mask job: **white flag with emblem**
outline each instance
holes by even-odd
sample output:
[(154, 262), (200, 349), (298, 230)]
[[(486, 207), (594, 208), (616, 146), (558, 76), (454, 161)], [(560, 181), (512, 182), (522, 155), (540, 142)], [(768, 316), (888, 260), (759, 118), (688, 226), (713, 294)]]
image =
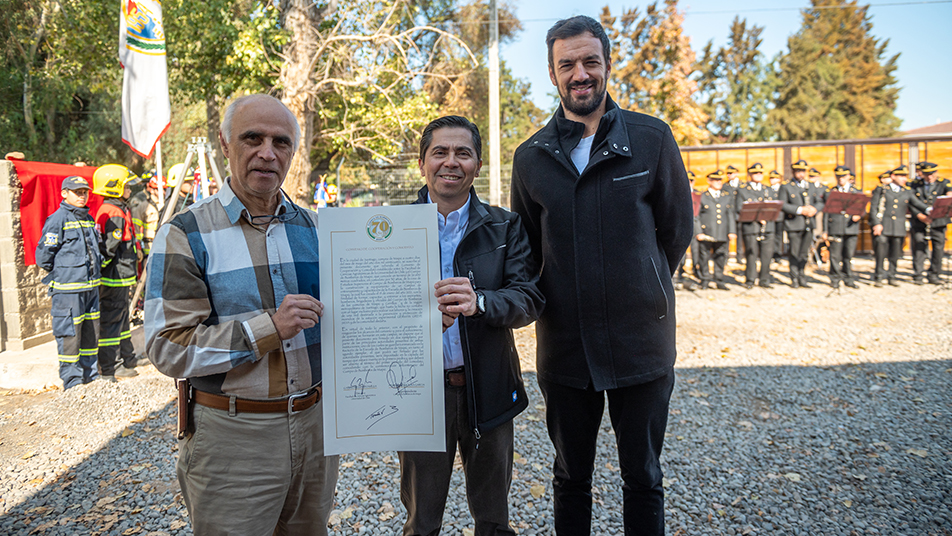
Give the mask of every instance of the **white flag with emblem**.
[(119, 59), (124, 68), (122, 104), (122, 139), (133, 151), (146, 158), (151, 157), (156, 143), (170, 126), (170, 107), (166, 58), (166, 45), (162, 19), (161, 2), (156, 0), (121, 0), (122, 9), (120, 18)]

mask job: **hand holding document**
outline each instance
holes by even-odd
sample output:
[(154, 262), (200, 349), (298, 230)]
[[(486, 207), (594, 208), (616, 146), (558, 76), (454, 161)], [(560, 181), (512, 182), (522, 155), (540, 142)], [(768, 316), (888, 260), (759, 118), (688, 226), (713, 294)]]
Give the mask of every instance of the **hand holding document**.
[(440, 278), (438, 231), (435, 203), (409, 206), (323, 209), (318, 213), (321, 267), (321, 302), (325, 306), (321, 324), (325, 454), (386, 450), (445, 451), (442, 332), (444, 325), (433, 287)]

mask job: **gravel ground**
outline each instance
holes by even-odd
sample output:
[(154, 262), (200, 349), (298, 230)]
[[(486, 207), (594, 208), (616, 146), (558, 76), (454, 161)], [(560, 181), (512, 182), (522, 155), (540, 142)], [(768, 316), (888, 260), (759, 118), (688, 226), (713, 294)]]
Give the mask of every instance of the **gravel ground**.
[[(827, 285), (797, 290), (781, 285), (772, 290), (678, 291), (679, 359), (664, 456), (668, 535), (798, 534), (841, 535), (952, 535), (952, 437), (950, 433), (952, 353), (952, 290), (906, 284), (878, 289), (864, 282), (860, 289), (831, 293)], [(0, 397), (0, 534), (128, 534), (174, 535), (191, 533), (175, 477), (174, 405), (171, 381), (147, 366), (139, 377), (114, 384), (98, 382), (66, 392), (4, 393)], [(554, 456), (544, 428), (544, 407), (534, 373), (534, 334), (529, 328), (517, 332), (530, 398), (530, 408), (516, 419), (516, 461), (510, 498), (512, 522), (520, 534), (552, 534), (550, 467)], [(406, 516), (399, 501), (398, 464), (394, 453), (344, 455), (332, 525), (333, 534), (397, 534)], [(600, 436), (595, 483), (594, 534), (621, 534), (621, 483), (608, 418)], [(472, 521), (462, 492), (462, 474), (457, 470), (444, 521), (444, 534), (471, 534)], [(827, 280), (823, 272), (813, 273), (816, 282)]]

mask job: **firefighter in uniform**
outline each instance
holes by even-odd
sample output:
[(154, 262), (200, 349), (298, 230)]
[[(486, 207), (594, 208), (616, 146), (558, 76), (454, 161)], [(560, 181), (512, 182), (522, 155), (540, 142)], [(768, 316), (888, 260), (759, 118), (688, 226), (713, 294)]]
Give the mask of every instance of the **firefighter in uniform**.
[[(948, 179), (941, 179), (937, 177), (938, 165), (928, 162), (921, 162), (918, 167), (922, 177), (910, 185), (916, 198), (929, 208), (923, 211), (913, 204), (911, 225), (912, 235), (914, 280), (915, 284), (922, 284), (922, 275), (926, 274), (930, 284), (939, 284), (945, 245), (946, 228), (951, 221), (949, 216), (934, 220), (929, 214), (936, 198), (952, 194), (952, 185)], [(925, 270), (925, 259), (931, 242), (930, 266), (927, 273)]]
[[(841, 282), (851, 288), (858, 288), (851, 266), (851, 261), (856, 248), (860, 227), (861, 215), (851, 216), (845, 213), (829, 214), (824, 215), (823, 238), (829, 242), (830, 254), (830, 280), (832, 288), (839, 288)], [(837, 181), (837, 187), (826, 192), (823, 199), (828, 199), (830, 192), (837, 191), (845, 193), (862, 193), (852, 186), (852, 172), (847, 166), (838, 166), (833, 170)]]
[[(909, 174), (905, 165), (885, 173), (879, 177), (882, 184), (873, 190), (870, 204), (869, 223), (873, 237), (873, 244), (875, 261), (874, 282), (875, 287), (882, 287), (884, 277), (890, 286), (898, 286), (897, 273), (897, 262), (902, 253), (903, 245), (907, 231), (907, 215), (913, 205), (923, 212), (928, 207), (916, 198), (912, 190), (902, 187), (899, 183)], [(890, 263), (887, 271), (884, 265), (886, 258)]]
[(130, 209), (132, 215), (136, 233), (136, 238), (141, 247), (144, 263), (150, 251), (152, 243), (158, 228), (159, 216), (158, 202), (159, 198), (159, 182), (154, 173), (150, 172), (142, 175), (142, 180), (147, 181), (144, 189), (142, 199)]
[[(757, 277), (757, 260), (760, 259), (759, 286), (771, 289), (769, 268), (774, 249), (775, 221), (754, 221), (752, 222), (739, 222), (745, 257), (745, 288), (752, 288)], [(745, 185), (736, 191), (734, 198), (734, 212), (739, 215), (743, 204), (747, 202), (760, 202), (776, 200), (776, 192), (768, 186), (763, 184), (764, 168), (759, 162), (750, 166), (747, 171), (749, 179)]]
[(803, 159), (792, 164), (793, 178), (788, 182), (781, 185), (779, 191), (779, 200), (783, 202), (784, 226), (789, 242), (788, 262), (792, 288), (808, 287), (805, 269), (814, 239), (815, 217), (823, 208), (823, 200), (814, 184), (807, 181), (808, 165)]
[(42, 281), (49, 286), (53, 333), (57, 343), (60, 376), (66, 389), (95, 380), (99, 375), (97, 368), (97, 347), (99, 335), (99, 294), (101, 257), (98, 236), (87, 206), (90, 189), (87, 180), (77, 175), (64, 178), (61, 188), (62, 201), (60, 207), (46, 219), (36, 251), (36, 264), (49, 273)]
[(130, 288), (136, 285), (137, 252), (134, 227), (131, 214), (124, 200), (131, 193), (126, 184), (133, 176), (125, 166), (114, 164), (99, 167), (94, 175), (94, 193), (105, 197), (96, 217), (96, 227), (101, 236), (103, 257), (100, 293), (101, 314), (98, 358), (102, 376), (112, 378), (134, 377), (138, 374), (135, 370), (136, 360), (131, 339), (129, 306), (130, 302)]
[[(699, 263), (698, 270), (701, 281), (701, 289), (706, 289), (713, 279), (718, 289), (728, 290), (725, 280), (724, 271), (729, 253), (729, 240), (736, 238), (736, 226), (731, 195), (721, 192), (724, 176), (721, 169), (707, 175), (709, 189), (702, 194), (700, 212), (696, 220), (695, 227), (699, 250)], [(712, 259), (714, 263), (713, 276), (709, 264)]]

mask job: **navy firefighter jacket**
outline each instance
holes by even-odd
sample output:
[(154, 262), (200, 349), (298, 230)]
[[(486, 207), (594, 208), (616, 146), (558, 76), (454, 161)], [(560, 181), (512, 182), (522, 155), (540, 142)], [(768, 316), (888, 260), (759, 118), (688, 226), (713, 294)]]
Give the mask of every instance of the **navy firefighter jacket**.
[(42, 281), (50, 286), (50, 294), (61, 293), (76, 293), (96, 289), (100, 284), (100, 266), (102, 262), (98, 234), (88, 208), (69, 205), (64, 200), (59, 209), (46, 219), (36, 251), (36, 264), (50, 273)]

